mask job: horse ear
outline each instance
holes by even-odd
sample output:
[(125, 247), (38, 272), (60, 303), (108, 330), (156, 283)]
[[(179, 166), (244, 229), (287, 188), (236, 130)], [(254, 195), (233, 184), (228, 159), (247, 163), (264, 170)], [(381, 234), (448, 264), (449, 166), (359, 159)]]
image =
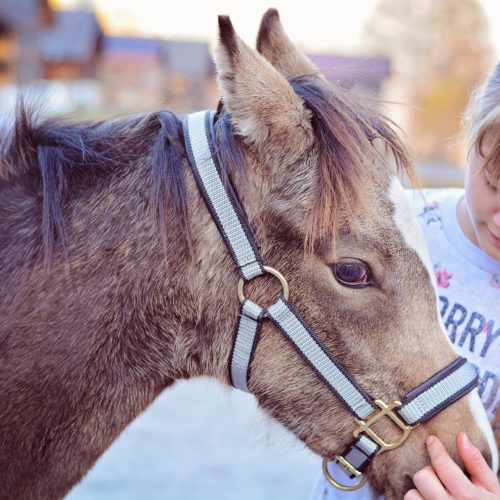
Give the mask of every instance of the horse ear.
[(311, 113), (283, 75), (278, 72), (271, 64), (254, 50), (247, 46), (237, 35), (228, 16), (219, 16), (219, 32), (220, 38), (216, 53), (216, 62), (219, 84), (222, 91), (224, 103), (231, 114), (233, 126), (244, 139), (258, 148), (263, 147), (271, 154), (276, 153), (283, 156), (284, 148), (288, 148), (290, 154), (300, 155), (310, 146), (313, 140)]
[(270, 8), (263, 16), (260, 26), (257, 39), (257, 50), (261, 54), (283, 75), (287, 78), (290, 78), (301, 75), (314, 75), (323, 78), (318, 69), (290, 40), (284, 30), (280, 21), (277, 9)]

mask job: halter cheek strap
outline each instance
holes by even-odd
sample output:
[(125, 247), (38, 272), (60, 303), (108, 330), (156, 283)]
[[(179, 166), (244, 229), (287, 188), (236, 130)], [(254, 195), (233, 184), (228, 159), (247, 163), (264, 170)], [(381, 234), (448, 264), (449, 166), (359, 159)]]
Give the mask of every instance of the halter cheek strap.
[(217, 156), (213, 153), (211, 148), (213, 132), (213, 112), (207, 111), (188, 115), (184, 124), (184, 134), (186, 141), (186, 148), (195, 179), (207, 206), (243, 279), (249, 280), (264, 273), (262, 261), (258, 250), (258, 246), (245, 214), (235, 196), (226, 191), (220, 175), (220, 170), (217, 166)]
[[(426, 421), (473, 389), (478, 384), (478, 376), (474, 367), (464, 358), (459, 358), (408, 393), (402, 402), (397, 401), (387, 404), (380, 400), (373, 400), (327, 350), (288, 299), (288, 286), (284, 277), (278, 271), (264, 265), (260, 255), (257, 240), (230, 182), (226, 189), (220, 175), (217, 156), (212, 147), (214, 143), (213, 112), (203, 111), (186, 116), (184, 123), (184, 137), (190, 165), (199, 189), (214, 220), (239, 271), (240, 281), (238, 289), (241, 305), (230, 365), (230, 375), (232, 383), (236, 388), (249, 392), (250, 368), (263, 320), (267, 318), (279, 329), (306, 362), (355, 416), (356, 427), (353, 432), (354, 440), (341, 455), (334, 458), (352, 478), (361, 476), (359, 483), (353, 487), (341, 485), (329, 475), (327, 466), (328, 460), (324, 459), (324, 469), (327, 479), (335, 486), (341, 489), (356, 489), (366, 482), (363, 472), (376, 454), (401, 446), (415, 425)], [(266, 309), (245, 298), (243, 291), (244, 283), (266, 273), (276, 276), (283, 285), (283, 295), (272, 305)], [(401, 430), (401, 438), (394, 442), (386, 443), (370, 426), (383, 417), (389, 417)]]

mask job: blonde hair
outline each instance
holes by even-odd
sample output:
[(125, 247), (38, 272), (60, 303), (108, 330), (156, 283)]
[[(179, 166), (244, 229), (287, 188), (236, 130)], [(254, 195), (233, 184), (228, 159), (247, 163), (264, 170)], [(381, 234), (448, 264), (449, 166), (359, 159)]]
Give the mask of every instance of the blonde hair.
[[(467, 133), (468, 150), (469, 154), (473, 149), (480, 157), (484, 158), (483, 167), (487, 167), (490, 174), (496, 179), (500, 179), (500, 62), (499, 62), (483, 85), (476, 89), (471, 96), (467, 110), (464, 116), (464, 122)], [(483, 145), (486, 135), (495, 128), (493, 140), (493, 146), (486, 157), (483, 152)]]

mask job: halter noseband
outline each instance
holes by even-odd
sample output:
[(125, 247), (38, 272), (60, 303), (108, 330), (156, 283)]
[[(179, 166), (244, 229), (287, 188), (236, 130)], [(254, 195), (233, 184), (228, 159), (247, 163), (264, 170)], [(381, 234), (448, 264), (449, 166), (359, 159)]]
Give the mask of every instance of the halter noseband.
[[(263, 264), (255, 236), (232, 186), (226, 190), (221, 179), (217, 156), (213, 150), (214, 138), (213, 111), (201, 111), (187, 116), (184, 121), (184, 138), (190, 165), (199, 189), (212, 216), (239, 271), (238, 294), (241, 304), (238, 326), (231, 357), (230, 372), (232, 384), (237, 388), (249, 392), (248, 384), (250, 367), (263, 320), (267, 318), (282, 332), (308, 364), (355, 416), (356, 427), (353, 432), (354, 440), (344, 451), (334, 459), (352, 479), (359, 477), (359, 482), (352, 486), (342, 485), (332, 477), (327, 469), (328, 459), (323, 459), (323, 470), (328, 481), (338, 489), (351, 490), (359, 488), (367, 481), (363, 474), (375, 455), (401, 446), (417, 424), (425, 422), (472, 390), (478, 384), (478, 375), (475, 368), (464, 358), (460, 357), (407, 394), (402, 402), (396, 401), (387, 404), (380, 400), (373, 400), (325, 348), (295, 308), (288, 301), (288, 285), (285, 278), (278, 271)], [(245, 283), (266, 273), (278, 278), (283, 288), (283, 293), (273, 305), (265, 309), (245, 297), (243, 288)], [(386, 415), (401, 429), (401, 437), (396, 441), (387, 443), (370, 427)]]

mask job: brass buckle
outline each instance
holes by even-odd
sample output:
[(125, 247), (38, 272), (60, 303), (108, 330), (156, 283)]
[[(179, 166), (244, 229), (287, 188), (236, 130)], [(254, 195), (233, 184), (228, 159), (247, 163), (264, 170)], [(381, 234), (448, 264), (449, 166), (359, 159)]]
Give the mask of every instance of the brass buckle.
[[(405, 442), (414, 426), (410, 426), (405, 423), (398, 414), (394, 412), (394, 409), (402, 405), (400, 401), (394, 401), (388, 404), (379, 399), (373, 402), (381, 409), (370, 417), (367, 421), (354, 418), (358, 427), (353, 432), (355, 439), (362, 433), (367, 434), (379, 447), (377, 454), (399, 447)], [(323, 473), (328, 482), (336, 488), (345, 491), (353, 491), (362, 487), (366, 483), (367, 478), (362, 472), (358, 470), (347, 460), (342, 456), (337, 456), (333, 459), (349, 474), (361, 478), (359, 482), (352, 485), (344, 485), (340, 483), (332, 477), (327, 467), (329, 460), (324, 457), (323, 464)], [(388, 444), (370, 427), (376, 422), (385, 416), (389, 417), (399, 428), (402, 432), (401, 438)]]
[(331, 475), (328, 469), (329, 460), (326, 458), (323, 459), (323, 473), (327, 481), (334, 487), (343, 491), (353, 491), (358, 489), (362, 487), (367, 481), (367, 477), (363, 473), (358, 470), (349, 462), (345, 458), (341, 456), (335, 456), (334, 461), (338, 463), (348, 474), (352, 474), (356, 476), (361, 478), (358, 482), (352, 485), (345, 485), (340, 483), (335, 479)]
[[(378, 444), (380, 448), (377, 454), (397, 448), (405, 442), (414, 426), (410, 426), (405, 423), (398, 414), (392, 410), (402, 405), (400, 401), (394, 401), (388, 404), (385, 403), (381, 400), (375, 400), (374, 402), (381, 410), (370, 417), (367, 421), (361, 420), (355, 418), (355, 421), (358, 426), (353, 432), (354, 437), (357, 438), (359, 434), (366, 433), (372, 440)], [(372, 425), (384, 416), (388, 417), (401, 429), (402, 433), (401, 437), (397, 440), (391, 443), (387, 443), (371, 429)]]

